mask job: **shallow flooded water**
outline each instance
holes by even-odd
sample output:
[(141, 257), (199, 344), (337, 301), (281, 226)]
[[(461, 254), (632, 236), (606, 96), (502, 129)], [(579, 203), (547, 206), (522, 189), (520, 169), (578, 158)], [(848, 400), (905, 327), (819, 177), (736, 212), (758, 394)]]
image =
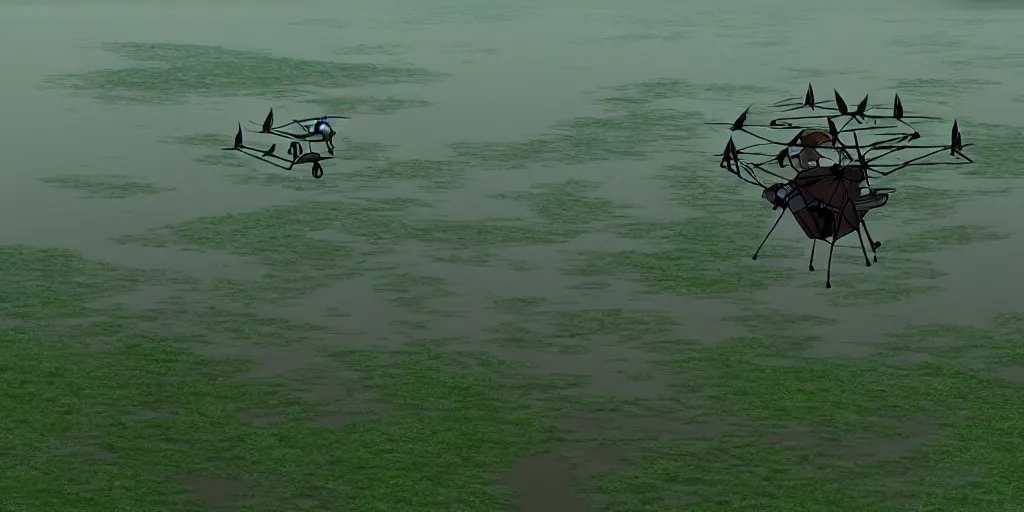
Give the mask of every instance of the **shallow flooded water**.
[[(1018, 48), (1024, 10), (1011, 2), (816, 4), (793, 12), (756, 2), (515, 2), (418, 2), (209, 3), (114, 2), (93, 6), (8, 2), (0, 5), (1, 218), (0, 369), (0, 504), (11, 510), (481, 511), (850, 510), (1016, 510), (1023, 501), (1019, 403), (1024, 403), (1024, 294), (1014, 281), (1022, 248), (1024, 52)], [(749, 257), (775, 218), (754, 190), (717, 168), (728, 131), (705, 123), (731, 121), (744, 109), (801, 94), (809, 81), (820, 91), (887, 101), (898, 91), (908, 111), (958, 121), (976, 166), (912, 168), (885, 181), (899, 190), (870, 226), (882, 243), (878, 263), (866, 269), (856, 242), (841, 241), (833, 264), (833, 288), (825, 290), (823, 267), (807, 272), (808, 245), (793, 221), (785, 220), (756, 262)], [(279, 120), (341, 113), (339, 152), (320, 181), (301, 171), (284, 172), (226, 151), (238, 123), (259, 122), (271, 107)], [(946, 124), (921, 131), (948, 137)]]

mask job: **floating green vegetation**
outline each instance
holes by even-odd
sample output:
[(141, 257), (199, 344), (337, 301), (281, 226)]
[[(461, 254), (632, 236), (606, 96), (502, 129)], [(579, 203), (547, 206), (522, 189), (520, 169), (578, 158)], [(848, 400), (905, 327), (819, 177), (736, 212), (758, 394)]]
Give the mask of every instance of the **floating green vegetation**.
[(982, 242), (995, 241), (1006, 239), (1009, 235), (1006, 233), (987, 226), (975, 225), (954, 225), (929, 228), (908, 235), (902, 238), (892, 241), (889, 247), (896, 251), (907, 254), (932, 252), (957, 246), (971, 245)]
[(607, 106), (633, 109), (640, 105), (644, 105), (664, 100), (703, 100), (731, 102), (746, 101), (754, 97), (770, 97), (787, 93), (779, 88), (753, 84), (715, 83), (697, 83), (682, 79), (672, 78), (660, 78), (635, 83), (601, 89), (600, 91), (609, 94), (599, 102)]
[(988, 86), (999, 85), (997, 81), (973, 78), (917, 78), (897, 80), (893, 88), (905, 96), (916, 96), (928, 99), (932, 103), (947, 104), (949, 98), (961, 97), (974, 94)]
[(122, 199), (135, 197), (156, 195), (165, 192), (174, 190), (174, 188), (159, 186), (132, 176), (112, 174), (103, 174), (99, 175), (91, 174), (77, 174), (73, 175), (59, 175), (40, 178), (39, 181), (52, 185), (82, 192), (87, 198)]
[[(776, 283), (785, 282), (795, 275), (795, 271), (768, 263), (771, 259), (786, 255), (790, 257), (800, 256), (795, 250), (783, 252), (777, 247), (763, 251), (757, 265), (752, 265), (749, 258), (753, 250), (735, 241), (756, 237), (752, 231), (746, 233), (747, 226), (741, 223), (721, 223), (709, 217), (663, 225), (663, 235), (652, 236), (671, 236), (679, 241), (670, 248), (658, 251), (625, 250), (614, 252), (584, 252), (567, 271), (571, 275), (591, 277), (615, 277), (638, 281), (654, 290), (701, 296), (721, 296), (738, 292), (764, 290)], [(637, 231), (653, 229), (651, 224), (621, 226), (622, 231), (638, 236)]]
[(594, 309), (579, 309), (570, 304), (559, 304), (537, 297), (511, 297), (493, 300), (491, 309), (511, 315), (516, 319), (501, 322), (486, 329), (494, 336), (490, 341), (501, 345), (521, 348), (578, 347), (579, 353), (588, 352), (596, 348), (594, 343), (636, 346), (668, 336), (679, 325), (677, 319), (667, 312), (649, 309), (630, 309), (616, 308)]
[[(683, 209), (714, 215), (754, 215), (761, 200), (756, 193), (751, 193), (747, 185), (723, 172), (708, 172), (706, 167), (698, 164), (689, 165), (683, 164), (665, 166), (662, 173), (653, 177), (667, 189), (673, 202)], [(745, 189), (748, 193), (744, 194)]]
[[(358, 510), (454, 509), (487, 511), (504, 508), (512, 499), (508, 492), (492, 485), (490, 476), (542, 447), (554, 431), (524, 406), (532, 396), (560, 385), (538, 381), (508, 380), (509, 364), (483, 357), (434, 352), (427, 343), (402, 352), (347, 351), (335, 354), (337, 366), (360, 378), (358, 385), (389, 406), (389, 415), (319, 426), (320, 410), (279, 383), (241, 378), (254, 366), (249, 360), (201, 358), (188, 350), (198, 339), (169, 337), (138, 330), (129, 311), (112, 312), (117, 321), (94, 316), (104, 311), (87, 304), (103, 296), (160, 281), (160, 275), (85, 261), (71, 252), (14, 246), (0, 250), (0, 262), (7, 270), (0, 296), (5, 320), (42, 320), (46, 322), (0, 326), (0, 384), (6, 392), (0, 407), (2, 428), (0, 471), (9, 476), (0, 483), (6, 506), (21, 510), (115, 510), (132, 508), (195, 511), (240, 505), (253, 512), (289, 509), (309, 512), (342, 503), (356, 504)], [(266, 329), (303, 334), (311, 330), (276, 319), (256, 323), (246, 315), (225, 314), (218, 321), (231, 336), (263, 336)], [(253, 424), (252, 411), (271, 413), (277, 421)], [(189, 490), (204, 483), (228, 488), (213, 494)], [(61, 328), (52, 318), (77, 318), (77, 324)], [(337, 400), (369, 400), (334, 390)], [(85, 346), (77, 342), (84, 337), (101, 338), (103, 342)], [(183, 307), (189, 302), (181, 298), (172, 302)], [(193, 321), (186, 315), (176, 319), (184, 323)]]
[(378, 275), (375, 279), (374, 291), (383, 294), (388, 297), (390, 301), (405, 311), (417, 313), (428, 313), (434, 318), (456, 314), (432, 307), (431, 301), (452, 297), (457, 295), (449, 289), (449, 284), (445, 279), (433, 276), (419, 275), (403, 272), (392, 272)]
[(340, 96), (336, 97), (327, 97), (315, 99), (310, 102), (331, 115), (368, 114), (380, 115), (391, 114), (402, 110), (427, 107), (432, 105), (429, 101), (394, 97), (369, 97)]
[(237, 294), (236, 299), (248, 301), (278, 300), (297, 297), (333, 282), (369, 272), (391, 270), (393, 265), (378, 262), (379, 257), (399, 249), (405, 243), (418, 242), (426, 245), (426, 254), (443, 253), (448, 257), (471, 258), (476, 264), (489, 265), (502, 261), (493, 251), (502, 247), (561, 243), (578, 235), (578, 231), (558, 226), (503, 219), (479, 221), (461, 221), (431, 218), (420, 213), (431, 204), (413, 199), (378, 199), (365, 201), (314, 201), (275, 206), (249, 213), (196, 219), (139, 234), (118, 238), (119, 242), (158, 247), (174, 246), (207, 251), (221, 251), (253, 259), (268, 266), (268, 271), (258, 280), (221, 279), (216, 281), (216, 289), (224, 293)]
[(258, 280), (217, 279), (214, 284), (215, 291), (230, 294), (253, 302), (296, 297), (328, 284), (330, 280), (342, 279), (356, 275), (367, 266), (361, 255), (365, 245), (315, 238), (310, 233), (327, 230), (335, 225), (336, 219), (348, 215), (356, 217), (370, 217), (381, 204), (366, 206), (355, 203), (333, 202), (316, 202), (267, 208), (256, 212), (198, 219), (136, 235), (121, 237), (118, 242), (158, 247), (180, 246), (193, 249), (222, 251), (251, 258), (266, 265), (269, 270)]
[(348, 63), (280, 57), (261, 51), (237, 50), (216, 46), (162, 43), (114, 42), (101, 45), (101, 49), (114, 53), (129, 62), (129, 67), (55, 76), (46, 81), (47, 85), (89, 93), (104, 101), (156, 104), (182, 102), (189, 96), (256, 96), (272, 98), (287, 98), (315, 92), (310, 89), (316, 84), (329, 84), (336, 88), (376, 86), (404, 83), (420, 83), (443, 80), (446, 75), (424, 69), (359, 63)]
[(456, 160), (440, 160), (418, 159), (396, 160), (386, 159), (382, 162), (375, 163), (362, 168), (345, 172), (345, 181), (361, 185), (380, 186), (405, 182), (416, 182), (421, 189), (435, 191), (450, 190), (459, 187), (466, 179), (468, 174), (471, 169), (468, 163)]
[(966, 173), (972, 177), (993, 178), (1021, 178), (1024, 174), (1024, 153), (1020, 149), (1020, 141), (1024, 139), (1024, 127), (998, 124), (974, 122), (969, 120), (961, 120), (961, 128), (964, 134), (965, 141), (972, 143), (974, 147), (966, 148), (965, 152), (975, 160), (975, 165), (966, 166)]
[(484, 168), (505, 170), (518, 169), (539, 164), (556, 164), (571, 165), (616, 160), (641, 160), (657, 153), (677, 149), (679, 140), (687, 140), (703, 132), (705, 120), (702, 113), (635, 104), (631, 109), (619, 111), (607, 117), (580, 117), (557, 123), (547, 135), (516, 142), (457, 142), (449, 146), (456, 158), (469, 160)]
[(920, 296), (942, 289), (942, 280), (947, 274), (935, 268), (933, 263), (916, 255), (902, 255), (896, 252), (888, 253), (886, 244), (880, 251), (879, 261), (870, 268), (864, 268), (863, 260), (850, 254), (851, 249), (846, 249), (847, 254), (843, 262), (833, 262), (833, 280), (835, 287), (828, 291), (827, 299), (832, 306), (865, 306), (896, 302)]
[(828, 327), (836, 325), (836, 320), (818, 315), (796, 313), (768, 308), (759, 308), (755, 311), (749, 311), (739, 315), (735, 315), (725, 318), (729, 321), (746, 328), (751, 332), (764, 332), (768, 330), (775, 332), (785, 332), (790, 333), (795, 330)]
[(605, 228), (619, 236), (662, 244), (666, 249), (642, 251), (634, 249), (614, 252), (585, 252), (569, 270), (573, 275), (620, 277), (637, 280), (657, 290), (706, 296), (765, 289), (775, 283), (786, 281), (794, 275), (793, 270), (773, 265), (770, 260), (782, 257), (796, 257), (804, 253), (802, 246), (780, 239), (774, 240), (765, 247), (755, 265), (750, 260), (754, 248), (741, 241), (761, 240), (768, 226), (750, 219), (761, 218), (755, 201), (726, 199), (737, 187), (733, 180), (705, 173), (688, 172), (674, 165), (656, 179), (668, 181), (673, 200), (685, 208), (695, 208), (705, 214), (673, 221), (650, 221), (637, 219), (611, 223)]
[(1016, 482), (1024, 464), (1017, 455), (1024, 443), (1016, 433), (1024, 424), (1014, 405), (1024, 400), (1024, 386), (994, 374), (997, 369), (1024, 362), (1016, 340), (1024, 334), (1019, 314), (998, 317), (991, 328), (978, 330), (933, 326), (894, 336), (903, 350), (949, 355), (930, 363), (901, 365), (887, 362), (888, 355), (875, 359), (804, 358), (800, 355), (814, 339), (737, 338), (709, 347), (680, 342), (658, 377), (672, 380), (680, 402), (686, 404), (690, 416), (722, 424), (678, 441), (663, 439), (646, 447), (646, 454), (632, 460), (632, 467), (597, 476), (590, 489), (603, 496), (600, 511), (680, 510), (714, 505), (723, 510), (840, 510), (887, 511), (899, 508), (938, 510), (962, 509), (1001, 510), (1019, 503), (1024, 495)]
[(123, 269), (109, 264), (84, 260), (74, 253), (66, 250), (33, 248), (19, 245), (0, 246), (0, 261), (5, 270), (0, 277), (0, 329), (6, 320), (48, 322), (58, 318), (70, 318), (90, 314), (91, 310), (88, 306), (91, 302), (106, 296), (131, 290), (155, 280), (167, 279), (163, 272)]
[[(371, 55), (375, 56), (377, 55), (396, 56), (404, 54), (408, 52), (407, 46), (396, 44), (361, 44), (359, 45), (349, 46), (342, 48), (336, 52), (340, 55), (352, 56)], [(295, 24), (301, 24), (301, 22)]]
[(619, 42), (661, 41), (664, 42), (670, 42), (688, 40), (692, 37), (692, 33), (688, 30), (683, 29), (675, 30), (640, 29), (630, 31), (616, 35), (595, 38), (599, 41)]
[(911, 184), (904, 185), (898, 181), (887, 185), (895, 187), (896, 191), (891, 197), (887, 206), (872, 212), (872, 218), (888, 219), (897, 220), (902, 224), (910, 224), (925, 225), (947, 217), (964, 206), (969, 201), (982, 200), (1007, 194), (1006, 190), (966, 190), (942, 189)]
[(491, 196), (496, 199), (511, 199), (525, 203), (538, 217), (553, 224), (564, 226), (585, 226), (630, 218), (626, 213), (632, 206), (609, 199), (585, 195), (602, 189), (602, 183), (580, 180), (569, 180), (564, 182), (539, 184), (524, 192), (503, 193)]
[[(947, 273), (938, 270), (926, 254), (957, 247), (1005, 239), (1007, 233), (985, 226), (957, 225), (923, 228), (896, 239), (887, 240), (879, 252), (879, 262), (864, 271), (864, 279), (851, 278), (836, 289), (830, 290), (829, 301), (834, 305), (853, 306), (895, 302), (942, 289), (942, 279)], [(843, 264), (856, 266), (859, 262), (851, 257), (848, 250)], [(850, 274), (854, 272), (852, 268), (841, 272)]]
[(888, 354), (899, 356), (905, 354), (923, 354), (947, 364), (956, 364), (990, 372), (994, 376), (1005, 376), (1008, 369), (1024, 370), (1024, 346), (1019, 342), (1024, 331), (1024, 313), (1004, 313), (996, 316), (987, 326), (979, 327), (948, 324), (910, 326), (890, 335), (883, 345)]

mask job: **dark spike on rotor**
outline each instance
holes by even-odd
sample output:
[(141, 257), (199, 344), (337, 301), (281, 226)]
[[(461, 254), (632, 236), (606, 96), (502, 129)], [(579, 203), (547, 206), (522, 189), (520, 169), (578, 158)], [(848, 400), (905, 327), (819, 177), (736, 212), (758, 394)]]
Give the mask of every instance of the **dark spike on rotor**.
[(812, 84), (809, 82), (805, 96), (803, 106), (808, 107), (812, 110), (814, 110), (816, 105), (814, 93)]
[(828, 125), (829, 133), (832, 140), (833, 144), (838, 144), (839, 140), (839, 131), (833, 119), (831, 117), (827, 119)]
[(732, 172), (732, 165), (735, 160), (737, 150), (733, 139), (731, 136), (722, 154), (720, 166)]
[(276, 149), (276, 144), (272, 144), (267, 150), (262, 153), (262, 156), (269, 156), (273, 155)]
[(897, 92), (894, 99), (893, 110), (893, 118), (898, 120), (902, 120), (904, 116), (904, 109), (900, 98)]
[(855, 114), (861, 116), (865, 115), (868, 107), (868, 94), (863, 99), (857, 106)]
[(274, 117), (273, 109), (271, 108), (262, 125), (261, 130), (262, 133), (270, 133), (273, 127)]
[(963, 149), (962, 136), (958, 126), (958, 122), (954, 120), (951, 133), (951, 143), (950, 147), (951, 151), (950, 155), (954, 155), (959, 152)]
[(238, 129), (234, 138), (233, 148), (237, 149), (243, 147), (243, 138), (242, 129), (240, 123), (238, 123)]
[(742, 130), (747, 119), (750, 108), (751, 107), (747, 107), (743, 112), (732, 124), (730, 130), (735, 131)]
[(835, 88), (834, 93), (837, 109), (841, 115), (845, 115), (849, 114), (848, 106), (844, 99), (841, 96)]

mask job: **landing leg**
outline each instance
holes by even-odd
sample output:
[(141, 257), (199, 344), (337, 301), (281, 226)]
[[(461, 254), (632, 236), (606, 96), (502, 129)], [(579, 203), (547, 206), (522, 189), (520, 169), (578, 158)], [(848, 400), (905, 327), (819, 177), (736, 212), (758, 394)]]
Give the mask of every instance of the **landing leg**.
[(787, 213), (786, 212), (785, 208), (775, 222), (770, 230), (756, 250), (751, 259), (756, 260), (760, 251), (763, 247), (768, 239), (783, 217)]
[(881, 242), (875, 242), (872, 238), (868, 229), (865, 223), (861, 220), (861, 225), (867, 238), (872, 250), (874, 262), (877, 262), (877, 249), (881, 247)]
[(810, 256), (809, 264), (808, 266), (808, 270), (812, 272), (814, 271), (814, 267), (813, 265), (816, 243), (817, 239), (813, 239), (812, 242), (812, 250)]
[(865, 258), (865, 263), (867, 267), (871, 267), (871, 263), (869, 259), (867, 254), (866, 249), (863, 238), (859, 229), (856, 230), (864, 258)]
[(835, 246), (835, 240), (833, 240), (830, 245), (830, 249), (828, 261), (827, 266), (827, 271), (826, 288), (831, 288), (831, 280), (830, 282), (831, 274), (831, 268), (832, 258)]

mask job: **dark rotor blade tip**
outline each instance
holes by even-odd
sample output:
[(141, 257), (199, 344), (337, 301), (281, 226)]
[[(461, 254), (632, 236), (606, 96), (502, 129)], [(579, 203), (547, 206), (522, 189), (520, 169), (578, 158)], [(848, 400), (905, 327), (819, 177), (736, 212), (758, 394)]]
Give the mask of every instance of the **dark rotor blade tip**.
[(834, 93), (837, 110), (838, 110), (840, 114), (845, 115), (849, 114), (848, 106), (845, 101), (838, 92), (837, 89), (834, 89)]

